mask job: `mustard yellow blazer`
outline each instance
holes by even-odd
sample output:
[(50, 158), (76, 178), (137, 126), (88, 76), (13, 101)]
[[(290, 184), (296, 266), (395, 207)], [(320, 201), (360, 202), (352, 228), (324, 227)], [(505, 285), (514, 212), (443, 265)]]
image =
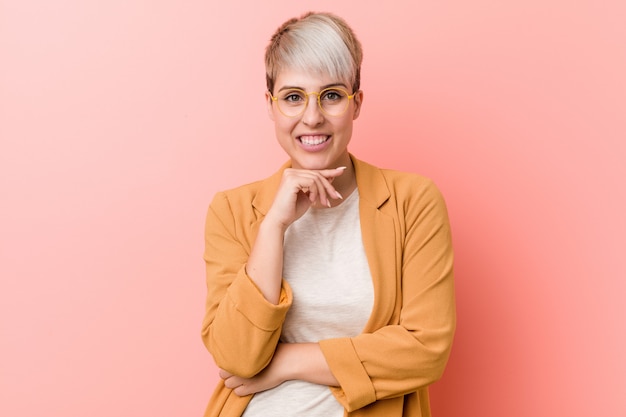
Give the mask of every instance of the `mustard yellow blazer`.
[[(431, 181), (418, 175), (380, 169), (352, 157), (360, 196), (359, 210), (363, 241), (374, 284), (374, 306), (363, 333), (357, 336), (319, 341), (328, 365), (341, 386), (329, 388), (345, 409), (345, 416), (395, 417), (406, 416), (431, 416), (427, 386), (441, 377), (448, 359), (456, 324), (453, 276), (453, 253), (447, 210), (441, 194)], [(207, 290), (206, 311), (202, 326), (202, 339), (219, 367), (239, 376), (251, 377), (263, 370), (271, 360), (280, 337), (282, 324), (293, 300), (289, 284), (283, 280), (279, 305), (268, 303), (246, 274), (245, 267), (260, 224), (273, 201), (285, 167), (267, 179), (216, 194), (208, 210), (205, 233), (206, 243), (205, 253)], [(219, 381), (207, 408), (205, 417), (240, 417), (252, 396), (239, 397)]]

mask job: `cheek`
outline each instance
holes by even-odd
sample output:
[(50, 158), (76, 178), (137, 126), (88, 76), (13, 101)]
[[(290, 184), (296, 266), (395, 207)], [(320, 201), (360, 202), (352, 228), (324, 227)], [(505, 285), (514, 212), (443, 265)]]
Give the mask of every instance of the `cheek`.
[(349, 132), (352, 130), (353, 123), (352, 116), (351, 114), (345, 116), (340, 122), (336, 124), (336, 129), (339, 130)]
[(290, 135), (291, 131), (292, 131), (295, 124), (291, 120), (287, 120), (283, 117), (276, 117), (274, 120), (274, 125), (277, 136), (281, 137)]

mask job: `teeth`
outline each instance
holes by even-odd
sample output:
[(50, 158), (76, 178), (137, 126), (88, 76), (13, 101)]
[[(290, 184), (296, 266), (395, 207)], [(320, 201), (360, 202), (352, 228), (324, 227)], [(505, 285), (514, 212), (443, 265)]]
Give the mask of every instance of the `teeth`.
[(328, 139), (328, 136), (301, 136), (300, 139), (303, 144), (308, 145), (318, 145), (324, 142)]

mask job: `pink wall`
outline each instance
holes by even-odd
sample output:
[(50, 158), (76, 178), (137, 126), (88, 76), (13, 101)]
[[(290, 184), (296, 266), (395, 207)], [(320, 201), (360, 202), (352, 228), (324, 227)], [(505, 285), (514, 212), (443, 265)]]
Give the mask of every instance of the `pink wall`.
[(285, 19), (311, 8), (337, 12), (351, 22), (366, 48), (363, 75), (365, 106), (356, 127), (352, 151), (375, 164), (428, 174), (440, 185), (448, 200), (456, 243), (459, 328), (447, 374), (432, 388), (435, 417), (626, 416), (625, 268), (626, 88), (626, 8), (621, 1), (422, 1), (418, 2), (344, 1), (275, 1), (270, 8), (255, 2), (22, 0), (0, 2), (0, 416), (200, 416), (217, 376), (199, 337), (204, 295), (202, 252), (204, 212), (215, 191), (268, 175), (284, 160), (264, 110), (263, 48), (271, 32)]

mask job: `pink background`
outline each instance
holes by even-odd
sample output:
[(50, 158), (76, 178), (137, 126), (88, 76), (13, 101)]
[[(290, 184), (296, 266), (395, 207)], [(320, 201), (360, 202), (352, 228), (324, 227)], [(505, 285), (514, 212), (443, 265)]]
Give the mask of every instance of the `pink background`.
[(621, 1), (403, 1), (296, 1), (248, 2), (125, 0), (95, 1), (73, 0), (0, 0), (0, 416), (201, 416), (217, 376), (199, 336), (204, 300), (203, 225), (206, 208), (214, 192), (269, 175), (284, 161), (264, 109), (263, 47), (281, 21), (310, 9), (336, 11), (350, 22), (366, 47), (363, 74), (364, 105), (350, 149), (360, 157), (381, 166), (422, 173), (434, 179), (447, 197), (457, 253), (458, 332), (447, 372), (431, 391), (435, 417), (626, 416), (626, 269), (624, 265), (626, 194), (626, 8)]

